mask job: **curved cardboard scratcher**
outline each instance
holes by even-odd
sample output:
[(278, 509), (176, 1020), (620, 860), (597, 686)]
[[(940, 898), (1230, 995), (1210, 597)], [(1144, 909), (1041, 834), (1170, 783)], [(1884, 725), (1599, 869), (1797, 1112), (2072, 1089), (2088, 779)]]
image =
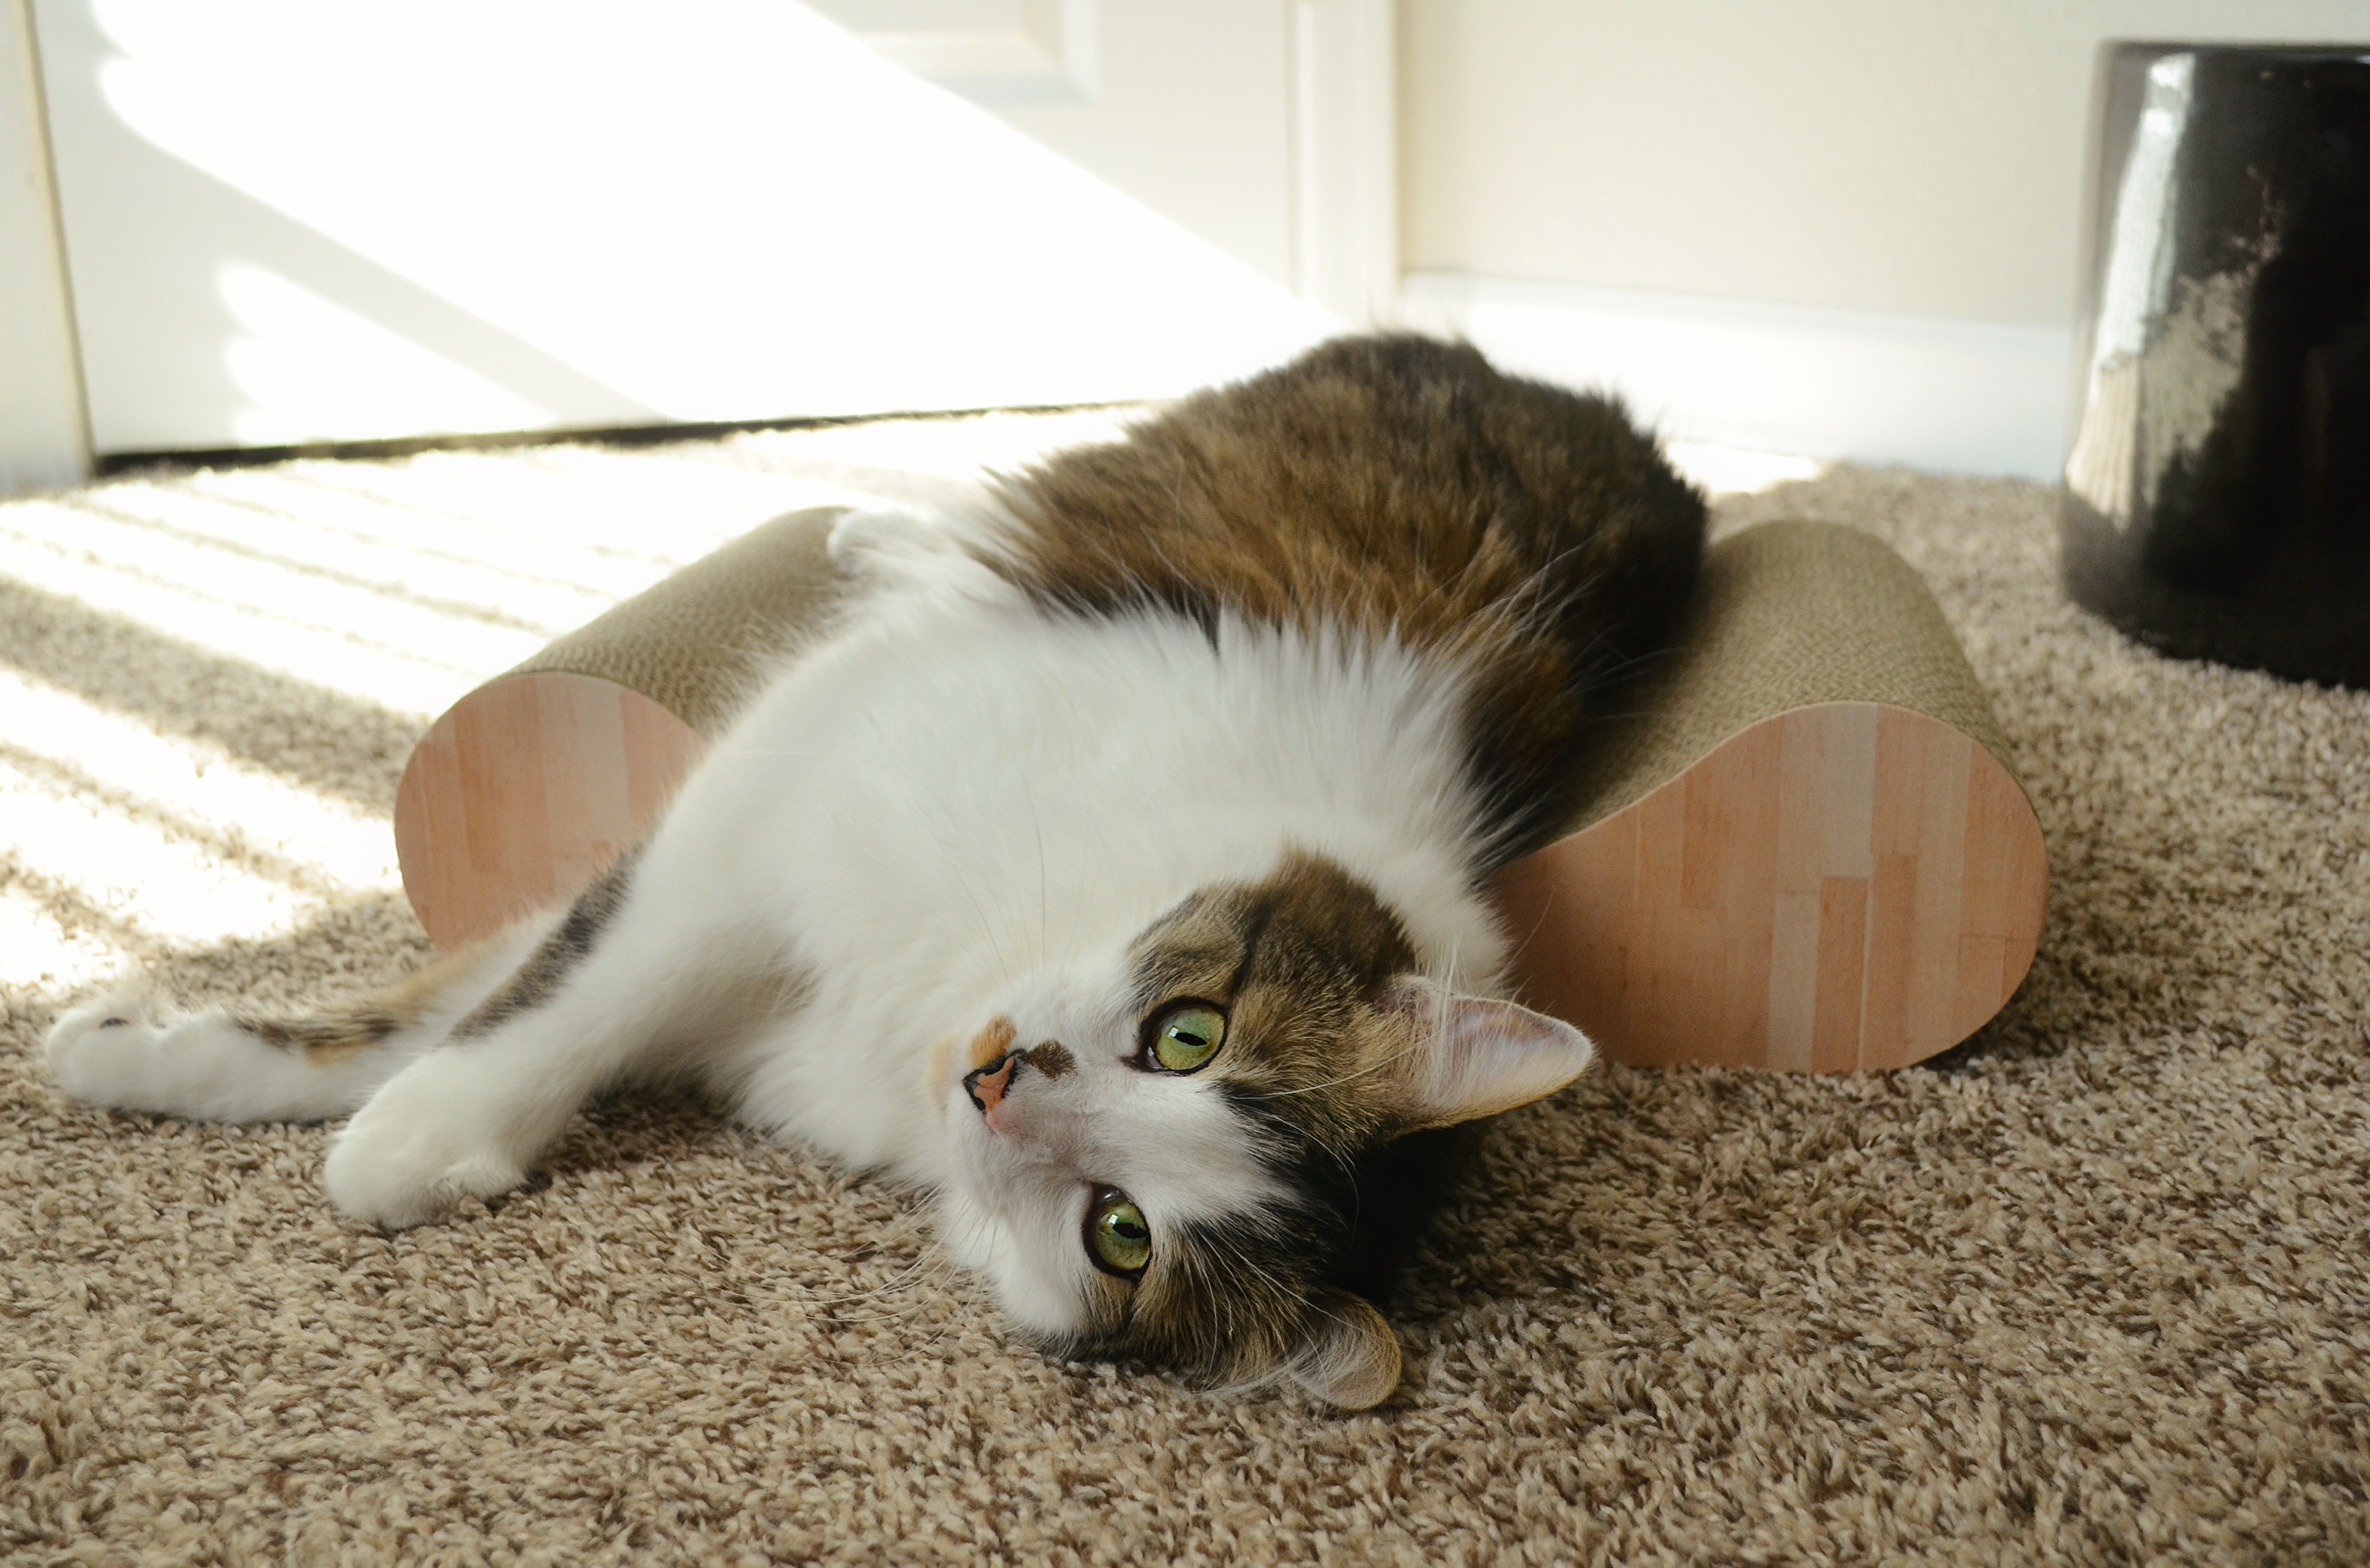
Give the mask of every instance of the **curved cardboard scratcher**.
[(1697, 1062), (1828, 1072), (1909, 1065), (1959, 1043), (1999, 1011), (2028, 972), (2042, 937), (2049, 869), (2040, 828), (1983, 692), (1940, 611), (1916, 572), (1876, 538), (1835, 524), (1765, 523), (1714, 545), (1684, 636), (1592, 742), (1577, 816), (1559, 839), (1501, 872), (1496, 890), (1519, 948), (1515, 973), (1524, 999), (1583, 1026), (1615, 1059), (1641, 1064)]
[[(2048, 871), (2040, 831), (1980, 687), (1922, 579), (1879, 541), (1840, 526), (1768, 523), (1714, 546), (1681, 648), (1616, 699), (1621, 713), (1592, 738), (1579, 813), (1557, 840), (1501, 873), (1496, 891), (1519, 945), (1515, 979), (1524, 997), (1582, 1025), (1616, 1059), (1643, 1064), (1708, 1062), (1821, 1071), (1907, 1065), (1959, 1042), (1998, 1010), (2031, 967), (2042, 929)], [(408, 893), (431, 939), (449, 950), (574, 893), (649, 829), (757, 673), (826, 621), (843, 596), (824, 547), (834, 508), (779, 518), (626, 602), (454, 704), (416, 748), (397, 797), (396, 835)]]

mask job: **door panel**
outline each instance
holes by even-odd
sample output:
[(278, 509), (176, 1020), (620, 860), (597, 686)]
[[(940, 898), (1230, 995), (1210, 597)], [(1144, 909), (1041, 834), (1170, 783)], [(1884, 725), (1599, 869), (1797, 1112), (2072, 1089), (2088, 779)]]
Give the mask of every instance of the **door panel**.
[[(251, 1), (194, 8), (156, 0), (41, 0), (37, 11), (63, 215), (97, 450), (120, 453), (431, 434), (1087, 401), (1165, 395), (1269, 362), (1327, 331), (1329, 319), (1291, 296), (1290, 127), (1285, 0), (1101, 5), (1091, 13), (1091, 61), (1043, 51), (1078, 91), (1069, 101), (954, 80), (995, 109), (923, 80), (817, 11), (775, 0), (695, 0), (667, 7), (430, 0), (397, 9)], [(949, 6), (855, 18), (880, 38), (1003, 33), (1072, 47), (1060, 5), (955, 0)]]

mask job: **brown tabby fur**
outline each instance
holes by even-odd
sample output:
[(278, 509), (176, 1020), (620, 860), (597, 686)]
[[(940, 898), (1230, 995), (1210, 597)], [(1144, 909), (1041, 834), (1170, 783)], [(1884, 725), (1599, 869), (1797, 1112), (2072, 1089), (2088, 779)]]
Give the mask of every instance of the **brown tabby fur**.
[(1493, 860), (1511, 859), (1559, 820), (1586, 690), (1658, 649), (1692, 584), (1701, 551), (1705, 505), (1613, 401), (1500, 375), (1475, 349), (1404, 335), (1337, 339), (1275, 372), (1190, 397), (1115, 443), (1069, 451), (1001, 486), (1018, 529), (984, 559), (1043, 605), (1085, 615), (1164, 608), (1214, 627), (1223, 611), (1272, 625), (1333, 626), (1439, 652), (1476, 672), (1470, 738), (1477, 778), (1501, 818)]

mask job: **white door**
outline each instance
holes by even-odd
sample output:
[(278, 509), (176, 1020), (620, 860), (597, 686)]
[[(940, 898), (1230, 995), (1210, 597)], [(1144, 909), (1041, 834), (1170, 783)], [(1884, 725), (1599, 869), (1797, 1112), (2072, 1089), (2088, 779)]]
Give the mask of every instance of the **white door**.
[(1317, 337), (1389, 287), (1388, 0), (681, 0), (665, 7), (529, 0), (320, 6), (316, 0), (35, 0), (33, 14), (93, 448), (107, 454), (500, 430), (631, 426), (1156, 396), (1268, 363)]

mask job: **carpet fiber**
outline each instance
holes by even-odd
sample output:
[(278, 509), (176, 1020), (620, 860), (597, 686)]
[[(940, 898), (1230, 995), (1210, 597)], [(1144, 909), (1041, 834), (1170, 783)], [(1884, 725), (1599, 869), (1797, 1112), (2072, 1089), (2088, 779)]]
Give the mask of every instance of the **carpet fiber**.
[(2046, 941), (2024, 990), (1977, 1039), (1922, 1069), (1838, 1079), (1611, 1069), (1500, 1122), (1398, 1306), (1409, 1377), (1387, 1406), (1345, 1417), (1288, 1395), (1215, 1399), (1122, 1368), (1053, 1364), (1004, 1343), (981, 1289), (943, 1271), (905, 1199), (743, 1135), (698, 1104), (611, 1104), (579, 1121), (541, 1189), (397, 1237), (339, 1220), (317, 1193), (323, 1128), (199, 1127), (79, 1110), (48, 1087), (38, 1043), (74, 990), (135, 961), (191, 1001), (389, 979), (428, 951), (393, 879), (386, 813), (408, 744), (444, 702), (620, 597), (773, 512), (1019, 453), (1093, 418), (875, 425), (639, 451), (566, 447), (144, 477), (0, 505), (0, 1556), (21, 1562), (2365, 1562), (2370, 1548), (2370, 698), (2157, 658), (2066, 606), (2054, 584), (2054, 500), (2040, 486), (1849, 469), (1721, 501), (1721, 522), (1810, 514), (1876, 531), (1924, 572), (1965, 640), (2046, 829), (2055, 871)]

